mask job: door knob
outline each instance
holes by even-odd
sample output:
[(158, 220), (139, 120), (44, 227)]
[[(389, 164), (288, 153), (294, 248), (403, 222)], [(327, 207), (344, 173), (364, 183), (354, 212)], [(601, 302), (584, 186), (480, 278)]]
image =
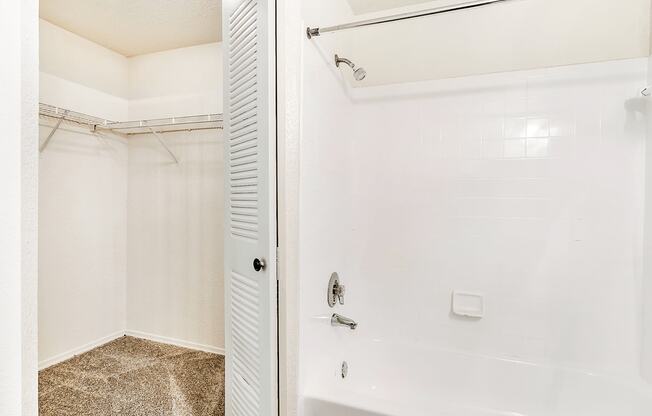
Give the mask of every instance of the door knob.
[(266, 265), (265, 260), (256, 258), (253, 262), (253, 266), (255, 270), (257, 272), (265, 269)]

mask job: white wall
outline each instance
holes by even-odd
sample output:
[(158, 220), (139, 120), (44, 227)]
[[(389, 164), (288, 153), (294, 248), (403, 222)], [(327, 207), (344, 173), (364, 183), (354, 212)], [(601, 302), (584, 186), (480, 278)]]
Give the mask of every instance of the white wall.
[[(127, 169), (128, 151), (126, 139), (111, 134), (93, 135), (84, 127), (64, 122), (40, 157), (39, 218), (39, 366), (43, 367), (67, 358), (74, 353), (123, 333), (126, 327), (127, 229)], [(126, 119), (128, 112), (126, 89), (128, 78), (128, 62), (126, 58), (41, 20), (41, 76), (40, 101), (112, 120)], [(42, 119), (39, 138), (43, 141), (51, 131), (55, 121)]]
[[(629, 0), (625, 2), (613, 0), (523, 0), (498, 4), (475, 10), (405, 21), (324, 35), (315, 42), (330, 36), (338, 41), (338, 52), (367, 69), (368, 75), (364, 82), (354, 85), (363, 86), (491, 73), (638, 57), (647, 57), (649, 53), (650, 0)], [(357, 16), (345, 15), (331, 19), (326, 16), (310, 16), (305, 20), (308, 26), (324, 26), (407, 11), (458, 3), (460, 0), (437, 0), (406, 7)], [(348, 7), (348, 0), (338, 0), (334, 3), (342, 3)]]
[[(40, 337), (39, 353), (41, 365), (45, 366), (129, 330), (153, 337), (168, 337), (180, 342), (218, 350), (223, 347), (221, 203), (221, 133), (215, 132), (164, 134), (183, 164), (171, 167), (166, 153), (153, 137), (140, 136), (129, 139), (109, 134), (94, 137), (83, 128), (64, 123), (41, 156), (40, 223), (41, 240), (39, 305)], [(41, 20), (41, 102), (117, 121), (139, 118), (221, 112), (221, 51), (218, 43), (126, 59), (122, 56)], [(160, 215), (154, 223), (151, 197), (171, 200), (167, 207), (175, 210), (170, 216)], [(161, 277), (148, 274), (160, 267), (167, 270), (166, 285), (159, 285)], [(44, 122), (41, 129), (42, 139), (50, 132), (52, 122)], [(151, 245), (151, 235), (162, 235), (160, 245)]]
[[(214, 351), (223, 351), (224, 344), (223, 279), (223, 144), (221, 130), (165, 133), (163, 138), (180, 160), (177, 166), (152, 135), (131, 137), (129, 143), (129, 221), (128, 314), (127, 328), (132, 333), (155, 337), (160, 337)], [(133, 119), (216, 113), (222, 112), (222, 52), (220, 43), (215, 43), (145, 55), (130, 58), (130, 88), (129, 117)]]
[(221, 93), (222, 89), (222, 43), (212, 43), (197, 46), (138, 56), (129, 59), (129, 119), (158, 118), (177, 116), (216, 113), (222, 113)]
[(76, 83), (107, 94), (119, 97), (128, 97), (128, 86), (129, 67), (127, 58), (117, 53), (41, 19), (39, 23), (40, 37), (43, 43), (40, 49), (40, 67), (41, 71)]
[(41, 19), (39, 25), (41, 43), (40, 52), (40, 102), (111, 120), (126, 120), (128, 116), (128, 96), (129, 62), (127, 58)]
[[(645, 294), (641, 293), (644, 143), (638, 91), (645, 82), (646, 64), (640, 60), (471, 77), (437, 83), (407, 81), (649, 56), (649, 1), (617, 2), (607, 0), (596, 2), (523, 1), (480, 11), (328, 35), (311, 41), (289, 37), (281, 47), (290, 54), (298, 41), (303, 46), (302, 75), (280, 79), (289, 90), (296, 78), (302, 78), (301, 105), (288, 105), (285, 134), (292, 140), (297, 117), (301, 120), (300, 173), (286, 171), (286, 181), (300, 181), (300, 243), (281, 248), (287, 259), (299, 255), (300, 319), (300, 387), (337, 373), (335, 366), (345, 357), (344, 343), (329, 334), (324, 291), (331, 271), (340, 271), (347, 286), (347, 305), (340, 310), (362, 322), (355, 335), (377, 342), (405, 341), (523, 359), (547, 365), (570, 365), (637, 379), (648, 346), (641, 343), (641, 309)], [(561, 134), (552, 120), (559, 116), (574, 123), (570, 138), (510, 139), (489, 132), (490, 119), (548, 119), (548, 133)], [(476, 322), (466, 322), (449, 316), (452, 288), (489, 292), (487, 307), (495, 316)], [(388, 13), (354, 16), (344, 0), (325, 8), (318, 2), (301, 2), (304, 26), (324, 26)], [(341, 53), (369, 71), (365, 83), (354, 83), (348, 71), (333, 70), (332, 54)], [(402, 84), (373, 90), (347, 88), (390, 83)], [(396, 321), (392, 314), (416, 319), (420, 327)], [(541, 157), (528, 158), (528, 149)]]
[(278, 0), (277, 5), (277, 107), (278, 135), (277, 139), (278, 229), (278, 239), (279, 245), (277, 267), (279, 306), (278, 334), (279, 338), (279, 413), (288, 416), (296, 415), (298, 410), (299, 368), (299, 257), (298, 253), (299, 231), (299, 149), (301, 118), (301, 75), (303, 71), (301, 63), (301, 34), (304, 24), (301, 13), (300, 0)]
[[(306, 41), (304, 52), (300, 204), (301, 347), (302, 385), (319, 384), (320, 378), (335, 371), (328, 366), (345, 357), (327, 319), (332, 310), (326, 305), (325, 290), (331, 272), (337, 271), (347, 286), (346, 304), (336, 310), (361, 322), (353, 336), (378, 343), (405, 343), (440, 349), (525, 361), (547, 366), (566, 366), (638, 381), (641, 367), (641, 290), (645, 156), (644, 102), (638, 92), (646, 82), (647, 60), (639, 59), (382, 87), (350, 90), (330, 61), (332, 50)], [(466, 320), (450, 315), (452, 290), (484, 293), (488, 312), (482, 320)]]
[(177, 342), (188, 343), (204, 349), (222, 352), (224, 347), (223, 261), (223, 143), (221, 131), (209, 130), (190, 133), (166, 133), (163, 138), (173, 151), (181, 161), (177, 166), (153, 136), (146, 135), (129, 138), (129, 194), (128, 249), (129, 253), (128, 276), (128, 330), (137, 335), (164, 337)]
[[(428, 3), (428, 0), (348, 0), (348, 3), (355, 14), (360, 14), (403, 7), (423, 3)], [(441, 4), (441, 1), (437, 2)], [(391, 9), (390, 12), (394, 12)]]
[[(105, 341), (123, 333), (126, 325), (127, 231), (127, 171), (128, 151), (126, 139), (112, 135), (94, 136), (83, 128), (63, 124), (40, 157), (39, 229), (40, 243), (39, 270), (39, 345), (40, 366), (43, 367), (67, 358), (81, 347)], [(43, 141), (52, 128), (53, 122), (42, 122), (40, 136)]]
[(214, 43), (127, 58), (117, 53), (67, 31), (44, 20), (40, 20), (40, 36), (44, 46), (40, 48), (41, 90), (41, 102), (112, 120), (119, 121), (214, 113), (222, 113), (222, 104), (219, 93), (222, 89), (222, 43)]
[(37, 230), (36, 215), (38, 173), (37, 156), (36, 104), (38, 87), (37, 64), (38, 51), (37, 22), (37, 2), (33, 1), (0, 3), (0, 35), (4, 41), (0, 46), (0, 53), (5, 58), (0, 68), (0, 122), (3, 127), (3, 136), (0, 142), (0, 189), (2, 196), (0, 207), (0, 311), (0, 329), (2, 336), (0, 343), (0, 414), (11, 415), (37, 416), (36, 344)]
[[(645, 204), (644, 244), (643, 257), (643, 278), (641, 290), (643, 300), (642, 307), (643, 317), (642, 324), (643, 338), (641, 351), (642, 369), (642, 374), (648, 382), (652, 382), (652, 267), (652, 145), (648, 145), (652, 139), (652, 100), (648, 99), (646, 103), (647, 129), (646, 158), (645, 195), (646, 195)], [(648, 78), (647, 85), (652, 85), (652, 56), (648, 58)]]
[(40, 72), (40, 101), (44, 103), (105, 119), (115, 121), (128, 119), (128, 101), (126, 98), (109, 94), (61, 77), (44, 72)]

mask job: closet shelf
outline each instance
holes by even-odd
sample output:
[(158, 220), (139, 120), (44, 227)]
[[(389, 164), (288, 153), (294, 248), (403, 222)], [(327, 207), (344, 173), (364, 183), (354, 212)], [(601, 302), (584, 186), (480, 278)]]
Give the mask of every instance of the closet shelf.
[(52, 118), (59, 120), (71, 122), (84, 125), (91, 127), (94, 126), (105, 125), (112, 122), (111, 121), (66, 109), (42, 103), (39, 103), (39, 114), (41, 117)]
[(153, 134), (161, 145), (168, 153), (175, 163), (179, 165), (179, 159), (162, 137), (161, 133), (180, 131), (188, 131), (218, 129), (222, 129), (223, 118), (221, 114), (212, 114), (132, 121), (120, 122), (104, 119), (42, 103), (39, 103), (39, 116), (56, 120), (55, 124), (44, 141), (39, 146), (40, 153), (46, 149), (52, 138), (63, 122), (69, 122), (88, 127), (91, 132), (108, 131), (128, 136), (143, 134)]
[(221, 129), (223, 119), (221, 114), (208, 114), (206, 115), (186, 116), (157, 119), (134, 121), (107, 123), (106, 128), (108, 129), (130, 135), (137, 134), (151, 134), (151, 130), (153, 129), (160, 133), (175, 131), (186, 131), (212, 129)]
[(222, 114), (213, 114), (173, 117), (167, 118), (143, 120), (119, 122), (100, 118), (43, 103), (39, 104), (39, 112), (40, 116), (59, 120), (71, 122), (89, 127), (90, 130), (95, 131), (99, 130), (110, 131), (127, 135), (148, 134), (156, 133), (216, 129), (222, 129), (223, 118)]

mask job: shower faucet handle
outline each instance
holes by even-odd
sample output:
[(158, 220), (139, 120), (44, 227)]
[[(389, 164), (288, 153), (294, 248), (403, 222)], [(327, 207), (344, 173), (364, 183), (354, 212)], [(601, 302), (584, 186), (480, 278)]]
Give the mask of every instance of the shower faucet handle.
[(337, 298), (338, 302), (342, 305), (344, 305), (345, 286), (341, 284), (338, 284), (333, 288), (334, 292), (334, 294)]
[(338, 302), (342, 305), (344, 305), (345, 286), (340, 283), (338, 274), (335, 271), (331, 276), (329, 281), (327, 293), (327, 302), (330, 307), (334, 307)]

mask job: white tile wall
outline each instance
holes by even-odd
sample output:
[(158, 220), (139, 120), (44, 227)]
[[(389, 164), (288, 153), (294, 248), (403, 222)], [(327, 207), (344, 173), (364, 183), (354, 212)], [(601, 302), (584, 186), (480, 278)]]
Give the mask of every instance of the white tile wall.
[[(337, 270), (347, 287), (346, 304), (336, 310), (361, 322), (354, 337), (429, 346), (635, 377), (640, 372), (641, 306), (640, 298), (645, 158), (645, 121), (640, 110), (639, 91), (646, 81), (647, 60), (632, 60), (429, 82), (348, 90), (326, 59), (330, 54), (311, 44), (305, 51), (303, 130), (301, 149), (301, 246), (302, 376), (309, 379), (325, 360), (335, 360), (329, 351), (341, 351), (341, 340), (324, 319), (333, 311), (326, 306), (325, 291), (330, 273)], [(484, 293), (485, 318), (468, 320), (450, 315), (452, 290)]]

